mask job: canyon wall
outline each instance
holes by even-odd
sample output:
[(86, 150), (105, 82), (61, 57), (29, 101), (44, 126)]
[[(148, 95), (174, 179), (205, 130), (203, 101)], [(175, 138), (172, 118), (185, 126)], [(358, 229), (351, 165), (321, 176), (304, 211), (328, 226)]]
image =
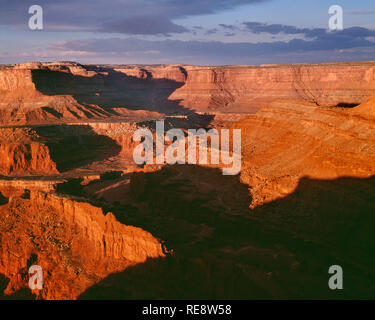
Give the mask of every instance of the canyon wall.
[(133, 136), (135, 132), (139, 127), (136, 123), (91, 123), (90, 126), (98, 135), (104, 135), (109, 137), (115, 141), (121, 148), (121, 152), (120, 150), (119, 156), (132, 160), (133, 158), (133, 151), (135, 147), (140, 143), (133, 141)]
[(0, 128), (0, 175), (10, 176), (17, 175), (37, 175), (54, 174), (58, 173), (55, 162), (51, 159), (50, 150), (34, 130), (26, 128)]
[(130, 266), (144, 262), (149, 258), (157, 258), (165, 256), (160, 242), (149, 233), (141, 229), (119, 223), (111, 213), (104, 214), (101, 209), (86, 203), (55, 195), (38, 192), (30, 192), (30, 199), (14, 198), (7, 204), (0, 206), (0, 229), (1, 233), (0, 264), (0, 273), (10, 279), (4, 294), (11, 294), (27, 286), (28, 266), (35, 264), (40, 265), (43, 270), (44, 287), (42, 291), (34, 290), (37, 297), (45, 299), (74, 299), (86, 289), (109, 274), (121, 271)]
[[(348, 262), (357, 269), (358, 285), (368, 282), (365, 271), (375, 244), (371, 241), (375, 166), (375, 95), (375, 79), (375, 62), (308, 65), (203, 67), (171, 65), (150, 66), (120, 65), (83, 66), (75, 63), (32, 63), (0, 67), (0, 124), (7, 126), (0, 128), (0, 211), (0, 271), (7, 279), (5, 294), (16, 294), (23, 290), (28, 292), (28, 266), (38, 264), (44, 271), (44, 290), (32, 292), (40, 299), (73, 299), (99, 285), (95, 298), (108, 298), (107, 291), (120, 286), (126, 297), (136, 294), (158, 298), (173, 297), (188, 297), (189, 287), (193, 287), (194, 297), (253, 298), (321, 297), (313, 288), (327, 287), (326, 273), (320, 273), (327, 260)], [(239, 176), (225, 176), (215, 167), (193, 165), (157, 166), (136, 166), (132, 157), (136, 144), (131, 138), (139, 127), (153, 128), (155, 119), (165, 118), (165, 128), (228, 128), (242, 129), (242, 170)], [(123, 282), (107, 283), (104, 279), (117, 279), (115, 273), (126, 275)], [(15, 124), (44, 124), (35, 126), (9, 127)], [(301, 283), (309, 290), (306, 296), (301, 292)], [(165, 244), (174, 252), (172, 256), (166, 253)], [(356, 296), (356, 291), (348, 290), (350, 296)], [(367, 259), (358, 260), (358, 253)], [(208, 148), (208, 155), (215, 151)]]
[(319, 105), (335, 105), (340, 103), (353, 104), (359, 104), (375, 93), (375, 63), (356, 63), (349, 63), (302, 65), (281, 65), (257, 67), (253, 66), (203, 67), (185, 67), (188, 75), (185, 85), (178, 89), (171, 95), (169, 99), (181, 100), (180, 104), (185, 107), (203, 111), (248, 112), (252, 113), (276, 99), (292, 99), (309, 102)]
[(31, 69), (6, 69), (4, 70), (0, 70), (0, 93), (2, 98), (2, 102), (10, 98), (12, 94), (16, 94), (21, 97), (30, 97), (34, 95), (39, 95), (32, 80)]
[(40, 126), (31, 128), (0, 128), (0, 175), (17, 177), (24, 176), (52, 176), (105, 160), (115, 158), (120, 158), (127, 163), (135, 165), (132, 156), (134, 147), (138, 144), (132, 141), (133, 134), (137, 127), (136, 123), (87, 123)]
[[(296, 189), (301, 178), (305, 177), (324, 180), (345, 177), (368, 178), (375, 174), (375, 107), (374, 98), (370, 100), (359, 106), (352, 109), (318, 107), (310, 103), (303, 103), (295, 101), (277, 101), (264, 108), (256, 114), (238, 122), (233, 127), (242, 129), (242, 161), (241, 180), (249, 185), (253, 200), (252, 207), (289, 195)], [(372, 106), (372, 117), (368, 116), (370, 105)]]
[[(49, 68), (41, 64), (27, 64), (8, 69), (0, 69), (0, 124), (4, 125), (13, 124), (17, 125), (47, 123), (59, 122), (108, 116), (108, 113), (101, 108), (96, 106), (91, 107), (80, 104), (72, 95), (77, 92), (75, 85), (71, 85), (72, 80), (68, 75), (73, 75), (67, 65), (58, 70), (56, 66)], [(45, 88), (44, 82), (47, 82), (49, 88), (56, 88), (53, 90), (40, 90)], [(43, 79), (47, 77), (42, 75), (49, 75), (51, 79)], [(77, 73), (82, 79), (86, 78), (79, 73)], [(68, 89), (64, 90), (64, 88), (70, 88), (70, 93)]]
[(49, 179), (44, 180), (39, 178), (35, 179), (19, 178), (6, 178), (0, 179), (0, 191), (2, 195), (10, 201), (12, 197), (21, 197), (27, 195), (26, 190), (33, 191), (41, 191), (47, 193), (51, 193), (55, 191), (57, 184), (65, 182), (65, 180), (61, 178)]
[(134, 66), (113, 66), (114, 70), (125, 74), (128, 76), (145, 79), (157, 79), (172, 80), (176, 82), (184, 83), (187, 78), (187, 72), (184, 66), (174, 65), (151, 66), (147, 66), (141, 67), (143, 66), (132, 65)]
[[(291, 99), (313, 103), (320, 106), (355, 105), (363, 102), (375, 93), (375, 62), (352, 62), (345, 63), (251, 66), (226, 66), (218, 67), (178, 65), (145, 66), (129, 65), (91, 65), (85, 66), (74, 63), (39, 63), (0, 67), (0, 115), (2, 124), (31, 124), (40, 123), (90, 120), (135, 116), (151, 116), (146, 112), (160, 112), (168, 114), (187, 113), (189, 108), (199, 112), (236, 112), (253, 113), (277, 99)], [(136, 113), (142, 110), (143, 114)]]
[(39, 143), (32, 143), (28, 144), (0, 144), (0, 174), (8, 176), (9, 175), (34, 175), (53, 174), (57, 172), (55, 163), (51, 160), (48, 147)]
[[(12, 125), (58, 123), (87, 120), (104, 119), (111, 117), (128, 117), (133, 115), (131, 111), (121, 108), (119, 102), (112, 105), (118, 109), (113, 111), (107, 107), (109, 101), (101, 98), (99, 92), (112, 91), (111, 84), (106, 84), (108, 73), (90, 70), (76, 63), (28, 63), (16, 65), (0, 66), (0, 125)], [(99, 101), (104, 107), (94, 103)]]

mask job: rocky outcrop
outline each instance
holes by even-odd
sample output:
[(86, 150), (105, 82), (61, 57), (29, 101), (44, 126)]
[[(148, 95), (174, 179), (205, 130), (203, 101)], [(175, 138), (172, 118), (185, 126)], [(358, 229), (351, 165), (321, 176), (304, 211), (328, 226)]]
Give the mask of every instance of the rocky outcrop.
[(18, 197), (24, 196), (26, 194), (30, 191), (41, 191), (46, 193), (50, 193), (56, 190), (56, 185), (65, 181), (64, 179), (48, 179), (44, 180), (39, 178), (35, 179), (19, 178), (5, 178), (0, 180), (0, 191), (3, 196), (7, 198)]
[(350, 111), (351, 114), (361, 116), (366, 118), (375, 119), (375, 96), (373, 96), (371, 97), (363, 103), (356, 107), (351, 110)]
[(249, 185), (253, 200), (252, 207), (287, 195), (293, 192), (301, 178), (306, 176), (315, 179), (335, 179), (342, 177), (368, 178), (375, 174), (375, 122), (373, 118), (367, 118), (363, 112), (363, 105), (353, 109), (333, 108), (322, 108), (311, 104), (292, 101), (278, 101), (260, 111), (256, 114), (236, 123), (233, 127), (242, 129), (242, 161), (241, 180)]
[[(6, 125), (9, 124), (16, 124), (21, 125), (26, 123), (30, 124), (47, 123), (63, 121), (69, 121), (99, 117), (107, 117), (108, 113), (101, 108), (96, 106), (86, 106), (79, 103), (71, 94), (50, 95), (43, 92), (37, 86), (37, 82), (35, 78), (35, 72), (55, 72), (63, 74), (72, 74), (69, 68), (66, 66), (67, 70), (63, 69), (56, 70), (56, 67), (50, 69), (43, 65), (32, 65), (26, 64), (10, 69), (0, 70), (0, 94), (1, 98), (0, 105), (0, 124)], [(50, 86), (57, 86), (53, 78), (50, 81)]]
[(29, 266), (35, 264), (42, 267), (44, 288), (34, 292), (38, 298), (49, 299), (73, 299), (93, 284), (111, 273), (121, 271), (128, 267), (145, 261), (149, 258), (157, 258), (165, 256), (160, 242), (149, 233), (139, 228), (124, 225), (118, 222), (110, 212), (104, 215), (102, 210), (89, 204), (54, 195), (37, 192), (31, 192), (30, 199), (15, 198), (7, 204), (0, 207), (0, 224), (1, 236), (0, 263), (0, 273), (4, 274), (10, 281), (5, 291), (6, 294), (11, 294), (28, 285), (27, 271)]
[(102, 126), (112, 128), (111, 130), (104, 130), (102, 129), (97, 132), (87, 123), (81, 123), (77, 125), (60, 125), (38, 126), (32, 128), (0, 128), (0, 175), (9, 176), (51, 176), (66, 172), (96, 162), (112, 158), (116, 156), (122, 157), (128, 159), (132, 159), (132, 152), (131, 148), (134, 144), (132, 141), (132, 125), (125, 123), (102, 124), (98, 123), (92, 126), (97, 128)]
[(51, 158), (49, 148), (41, 141), (36, 132), (30, 129), (12, 128), (0, 129), (0, 174), (8, 176), (17, 175), (39, 175), (54, 174), (58, 173), (55, 162)]
[(2, 102), (9, 96), (10, 98), (12, 94), (16, 94), (20, 97), (29, 97), (34, 96), (39, 94), (36, 90), (35, 85), (32, 80), (31, 70), (27, 69), (7, 69), (5, 70), (0, 70), (0, 90), (2, 98)]
[(133, 136), (135, 132), (140, 127), (135, 123), (129, 123), (123, 122), (125, 123), (91, 123), (90, 126), (98, 135), (102, 135), (107, 136), (114, 140), (121, 147), (121, 151), (119, 154), (119, 156), (130, 159), (132, 159), (133, 155), (133, 151), (135, 147), (140, 143), (133, 141)]
[(39, 143), (32, 143), (28, 144), (0, 144), (0, 174), (5, 175), (38, 175), (53, 174), (57, 173), (56, 167), (55, 163), (51, 160), (48, 147)]

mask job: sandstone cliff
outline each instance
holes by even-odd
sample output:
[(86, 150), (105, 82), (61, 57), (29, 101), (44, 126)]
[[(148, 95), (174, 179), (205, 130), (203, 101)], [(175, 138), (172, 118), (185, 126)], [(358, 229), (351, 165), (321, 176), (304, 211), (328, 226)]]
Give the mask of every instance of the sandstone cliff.
[(6, 294), (10, 294), (28, 285), (27, 269), (30, 265), (35, 264), (42, 266), (44, 278), (44, 290), (34, 292), (39, 298), (48, 299), (73, 299), (93, 284), (111, 273), (117, 272), (137, 263), (145, 262), (149, 258), (156, 258), (165, 256), (160, 242), (149, 233), (139, 228), (124, 225), (118, 222), (110, 212), (104, 215), (102, 210), (89, 204), (54, 195), (37, 192), (31, 192), (30, 199), (15, 198), (8, 204), (0, 206), (0, 224), (1, 236), (0, 263), (0, 273), (4, 274), (10, 281), (5, 291)]
[[(188, 108), (201, 112), (238, 112), (253, 113), (277, 99), (292, 99), (324, 106), (360, 104), (375, 93), (375, 64), (370, 62), (343, 63), (259, 66), (238, 66), (206, 67), (179, 65), (146, 66), (126, 65), (111, 65), (85, 66), (74, 63), (32, 63), (0, 68), (0, 115), (2, 124), (45, 123), (105, 119), (134, 116), (147, 116), (147, 112), (154, 111), (165, 113), (186, 113)], [(142, 114), (137, 114), (136, 110), (144, 110)]]
[(36, 133), (34, 130), (17, 128), (4, 128), (0, 130), (0, 174), (8, 176), (15, 175), (36, 175), (55, 174), (57, 173), (56, 164), (51, 158), (49, 149)]
[[(363, 106), (359, 106), (353, 109), (335, 108), (322, 108), (311, 104), (292, 101), (276, 101), (269, 107), (265, 107), (256, 114), (236, 123), (233, 127), (242, 129), (242, 164), (241, 179), (249, 185), (253, 198), (253, 206), (261, 204), (287, 195), (293, 192), (301, 178), (305, 176), (316, 179), (336, 179), (340, 177), (355, 177), (367, 178), (375, 174), (375, 120), (365, 116), (369, 113), (362, 113)], [(368, 103), (364, 104), (367, 110)]]
[[(78, 297), (108, 298), (120, 293), (120, 298), (297, 298), (338, 297), (327, 289), (327, 260), (345, 264), (350, 290), (345, 291), (348, 297), (372, 297), (375, 286), (366, 286), (375, 276), (371, 267), (374, 259), (367, 253), (374, 251), (373, 231), (375, 156), (375, 97), (374, 63), (350, 63), (307, 65), (199, 67), (189, 66), (84, 66), (74, 63), (32, 63), (0, 67), (0, 122), (8, 127), (0, 128), (0, 175), (5, 176), (0, 179), (0, 273), (6, 276), (5, 294), (27, 291), (28, 267), (35, 263), (44, 269), (44, 290), (33, 292), (36, 297), (46, 299), (74, 299)], [(223, 176), (217, 168), (190, 165), (160, 166), (136, 166), (132, 158), (135, 143), (131, 138), (140, 125), (153, 129), (155, 119), (165, 118), (166, 128), (225, 128), (229, 126), (242, 129), (242, 168), (240, 176)], [(165, 244), (175, 253), (165, 260)], [(47, 124), (16, 128), (11, 124)]]
[(114, 66), (114, 70), (125, 74), (131, 76), (138, 78), (147, 79), (159, 79), (172, 80), (178, 82), (185, 83), (187, 76), (187, 72), (184, 66), (175, 65), (155, 66), (138, 66), (128, 66), (118, 67)]
[[(108, 80), (108, 72), (95, 71), (87, 69), (76, 63), (27, 63), (0, 68), (0, 125), (13, 125), (74, 122), (112, 118), (124, 118), (145, 116), (145, 112), (141, 113), (124, 108), (126, 101), (117, 101), (119, 92), (112, 80)], [(104, 91), (105, 97), (100, 96)]]
[(170, 99), (182, 100), (180, 105), (202, 111), (207, 110), (213, 110), (231, 112), (254, 112), (276, 99), (292, 99), (309, 102), (320, 105), (335, 105), (340, 103), (359, 104), (375, 93), (375, 65), (371, 63), (352, 63), (315, 64), (309, 65), (281, 65), (257, 67), (253, 66), (205, 67), (185, 67), (188, 75), (185, 85), (178, 89), (171, 95)]

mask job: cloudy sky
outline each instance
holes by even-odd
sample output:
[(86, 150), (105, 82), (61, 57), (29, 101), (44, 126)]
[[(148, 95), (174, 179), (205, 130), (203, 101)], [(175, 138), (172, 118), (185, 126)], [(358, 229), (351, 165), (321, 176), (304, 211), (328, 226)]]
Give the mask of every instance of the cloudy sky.
[[(72, 60), (84, 63), (138, 63), (145, 64), (174, 63), (204, 65), (249, 64), (375, 60), (375, 0), (307, 0), (301, 1), (291, 0), (36, 0), (32, 2), (28, 0), (0, 0), (0, 63), (11, 63), (29, 61), (51, 61)], [(341, 5), (344, 11), (344, 31), (328, 31), (329, 16), (328, 10), (331, 5)], [(43, 12), (43, 30), (30, 30), (28, 24), (30, 16), (29, 7), (33, 4), (41, 5)]]

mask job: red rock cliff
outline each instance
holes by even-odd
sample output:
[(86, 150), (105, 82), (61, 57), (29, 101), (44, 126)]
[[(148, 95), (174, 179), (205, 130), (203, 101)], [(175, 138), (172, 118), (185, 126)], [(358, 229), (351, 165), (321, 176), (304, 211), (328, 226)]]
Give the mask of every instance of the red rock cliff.
[(43, 268), (44, 290), (34, 292), (39, 298), (50, 299), (73, 299), (96, 282), (102, 279), (111, 273), (118, 272), (132, 265), (144, 262), (149, 258), (156, 258), (165, 256), (160, 242), (149, 233), (139, 228), (123, 225), (116, 220), (112, 213), (103, 214), (102, 210), (89, 204), (54, 195), (37, 192), (31, 192), (30, 199), (15, 198), (8, 204), (0, 206), (0, 230), (2, 235), (0, 253), (0, 272), (10, 279), (8, 286), (5, 293), (10, 294), (22, 288), (27, 287), (28, 281), (27, 271), (30, 264), (37, 264)]
[(76, 63), (28, 64), (0, 68), (0, 123), (6, 124), (15, 123), (19, 124), (45, 122), (59, 122), (85, 119), (115, 117), (123, 113), (110, 109), (122, 106), (125, 111), (127, 105), (141, 109), (168, 112), (183, 111), (179, 106), (200, 111), (243, 112), (253, 113), (276, 99), (292, 99), (330, 107), (339, 103), (360, 104), (375, 93), (375, 63), (369, 62), (258, 66), (238, 66), (206, 67), (178, 65), (146, 66), (125, 65), (97, 66), (82, 66)]
[(4, 128), (0, 130), (0, 174), (9, 176), (16, 175), (20, 176), (25, 175), (39, 175), (54, 174), (58, 173), (55, 162), (51, 158), (49, 149), (44, 143), (40, 141), (35, 131), (25, 128)]
[(331, 64), (294, 65), (282, 65), (258, 67), (254, 66), (202, 67), (185, 67), (188, 76), (185, 85), (175, 91), (169, 98), (181, 101), (182, 106), (202, 111), (211, 110), (234, 112), (254, 112), (278, 98), (299, 100), (322, 105), (335, 105), (339, 103), (348, 103), (359, 104), (375, 93), (375, 63), (333, 63)]
[[(242, 181), (249, 185), (253, 200), (253, 207), (289, 194), (293, 192), (301, 178), (307, 176), (314, 179), (336, 179), (342, 177), (368, 178), (375, 174), (375, 119), (368, 116), (369, 101), (365, 106), (366, 113), (361, 114), (363, 105), (352, 109), (318, 107), (312, 104), (293, 101), (276, 101), (269, 107), (265, 107), (257, 113), (235, 124), (234, 127), (242, 129), (242, 164), (241, 177)], [(374, 115), (375, 111), (375, 104), (372, 104)]]

